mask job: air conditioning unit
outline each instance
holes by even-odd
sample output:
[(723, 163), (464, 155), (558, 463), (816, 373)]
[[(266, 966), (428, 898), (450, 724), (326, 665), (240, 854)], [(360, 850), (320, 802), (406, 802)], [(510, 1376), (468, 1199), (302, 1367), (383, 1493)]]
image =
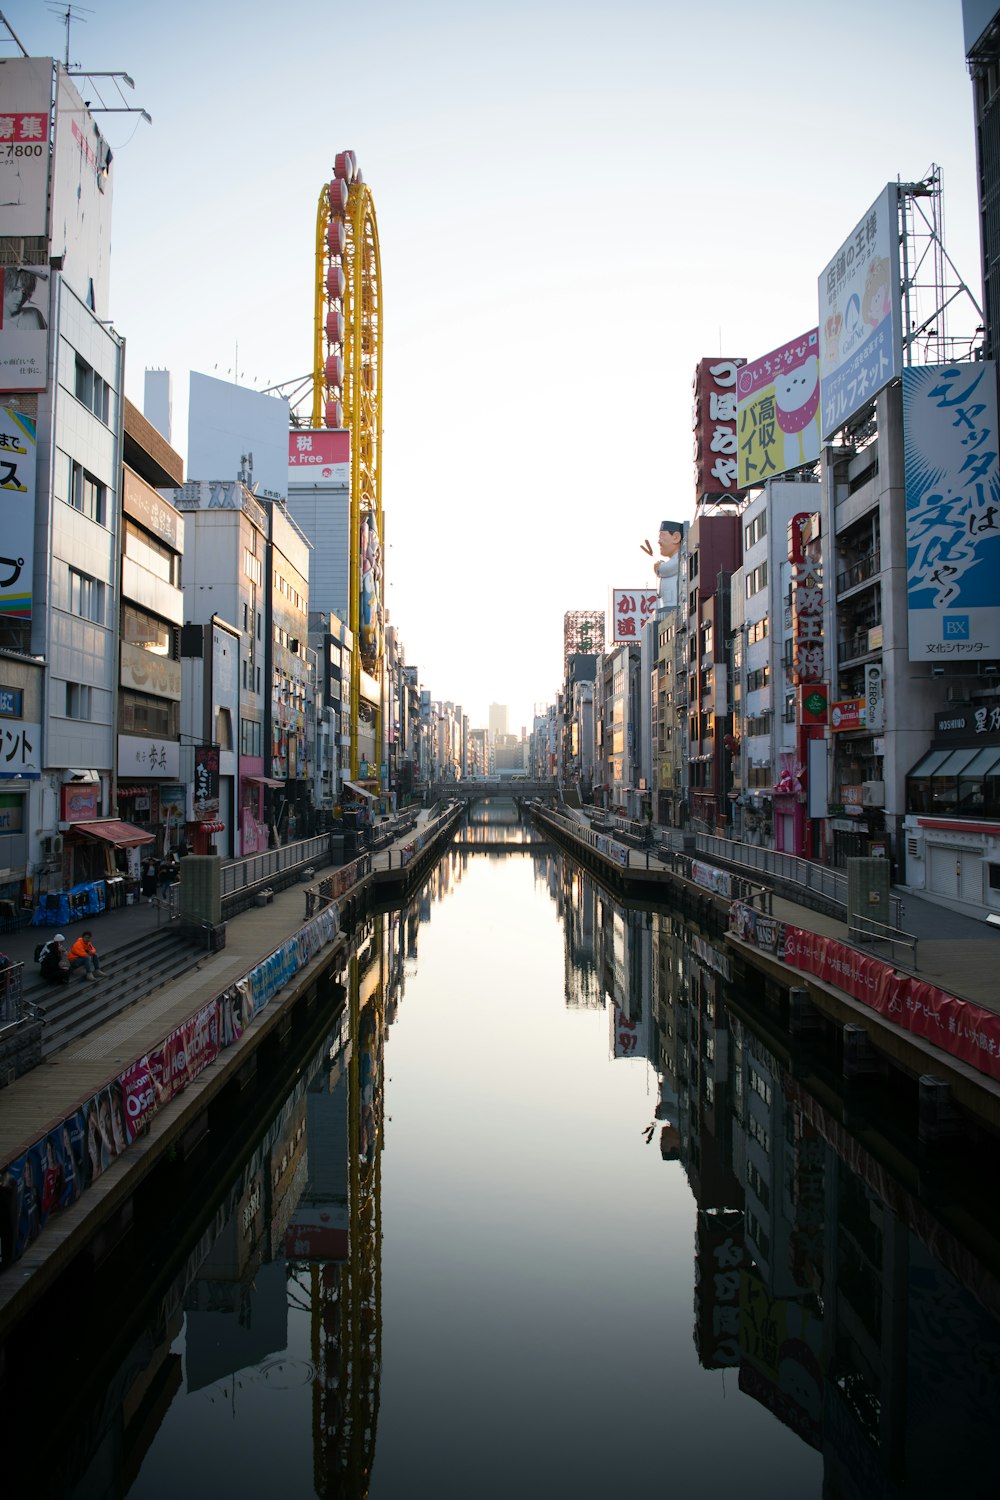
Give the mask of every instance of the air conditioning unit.
[(885, 786), (884, 781), (867, 781), (862, 783), (862, 806), (872, 808), (883, 808), (885, 804)]
[(44, 855), (49, 857), (61, 855), (63, 850), (63, 836), (60, 832), (55, 834), (47, 835), (42, 838), (42, 847)]

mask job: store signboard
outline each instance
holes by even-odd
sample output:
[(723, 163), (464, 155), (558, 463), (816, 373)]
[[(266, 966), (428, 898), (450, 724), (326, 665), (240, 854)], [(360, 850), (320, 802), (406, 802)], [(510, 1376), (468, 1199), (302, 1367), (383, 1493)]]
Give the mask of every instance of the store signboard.
[(658, 591), (640, 588), (619, 588), (613, 590), (612, 611), (613, 644), (638, 643), (643, 626), (656, 615), (660, 601)]

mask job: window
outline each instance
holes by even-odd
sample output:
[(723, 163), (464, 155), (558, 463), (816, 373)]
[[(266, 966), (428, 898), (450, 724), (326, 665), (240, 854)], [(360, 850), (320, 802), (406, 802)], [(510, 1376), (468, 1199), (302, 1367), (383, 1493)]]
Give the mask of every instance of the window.
[(121, 613), (121, 640), (128, 644), (138, 646), (155, 654), (175, 660), (179, 659), (179, 632), (176, 627), (160, 620), (133, 605), (124, 604)]
[(762, 619), (753, 623), (748, 626), (748, 640), (750, 644), (755, 644), (767, 638), (769, 632), (768, 617), (764, 616)]
[(179, 586), (180, 580), (180, 557), (142, 530), (131, 519), (126, 519), (124, 545), (125, 555), (164, 581)]
[(244, 572), (246, 577), (257, 586), (261, 586), (263, 581), (263, 566), (260, 560), (254, 556), (249, 549), (244, 549)]
[(232, 721), (231, 709), (222, 707), (217, 710), (215, 720), (215, 740), (220, 750), (230, 752), (233, 748)]
[(242, 755), (249, 755), (258, 756), (262, 754), (262, 725), (257, 721), (241, 718), (240, 723), (240, 750)]
[(747, 675), (747, 691), (752, 692), (764, 689), (769, 686), (769, 666), (766, 665), (760, 668), (750, 671)]
[(90, 686), (78, 683), (66, 683), (66, 717), (82, 720), (89, 720), (91, 716), (91, 701), (92, 691)]
[(123, 688), (120, 692), (118, 709), (120, 729), (125, 732), (171, 739), (176, 737), (179, 731), (180, 707), (179, 703), (152, 697)]
[(75, 358), (75, 396), (106, 425), (109, 423), (110, 405), (110, 389), (107, 383), (78, 353)]
[(104, 624), (104, 584), (71, 567), (69, 571), (69, 611), (79, 618), (100, 624)]
[(758, 1168), (752, 1161), (748, 1161), (746, 1175), (748, 1185), (755, 1194), (765, 1209), (769, 1209), (770, 1192), (768, 1183), (763, 1177)]
[(76, 461), (71, 461), (70, 481), (68, 499), (70, 505), (99, 524), (104, 525), (106, 508), (106, 487)]
[(745, 575), (746, 598), (750, 598), (761, 589), (767, 585), (768, 577), (767, 561), (766, 560)]
[(744, 545), (747, 550), (767, 535), (767, 520), (766, 511), (761, 511), (755, 518), (744, 527)]

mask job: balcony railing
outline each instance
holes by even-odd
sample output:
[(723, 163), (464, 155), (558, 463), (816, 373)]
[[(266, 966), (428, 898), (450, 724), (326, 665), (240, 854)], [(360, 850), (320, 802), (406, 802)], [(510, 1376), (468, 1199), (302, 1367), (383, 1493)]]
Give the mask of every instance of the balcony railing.
[(880, 549), (876, 547), (846, 570), (838, 575), (836, 581), (836, 592), (840, 594), (877, 575), (881, 572), (880, 557)]

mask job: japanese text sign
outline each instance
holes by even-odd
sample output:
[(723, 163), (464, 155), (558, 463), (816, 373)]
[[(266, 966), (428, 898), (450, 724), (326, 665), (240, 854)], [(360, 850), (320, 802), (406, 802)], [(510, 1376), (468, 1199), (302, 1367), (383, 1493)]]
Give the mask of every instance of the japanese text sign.
[(30, 620), (32, 612), (32, 586), (35, 504), (36, 448), (35, 421), (19, 412), (0, 407), (0, 532), (4, 555), (0, 557), (0, 618)]
[(697, 497), (735, 495), (739, 492), (737, 448), (737, 371), (745, 362), (741, 359), (723, 358), (715, 359), (705, 358), (698, 363), (694, 378), (695, 486)]
[(820, 452), (818, 330), (813, 328), (796, 339), (739, 368), (737, 379), (738, 483), (741, 488), (762, 484), (766, 479), (819, 460)]
[[(789, 559), (792, 564), (792, 674), (794, 684), (821, 684), (824, 678), (822, 563), (816, 558), (806, 554), (802, 541), (803, 532), (811, 519), (807, 514), (801, 513), (793, 517), (789, 525)], [(812, 552), (818, 544), (810, 544)]]
[(631, 642), (638, 643), (643, 626), (656, 615), (660, 603), (658, 591), (635, 589), (613, 589), (613, 627), (612, 640), (614, 644)]
[(45, 237), (48, 229), (47, 207), (49, 170), (49, 143), (53, 65), (51, 58), (6, 58), (3, 63), (2, 107), (0, 111), (0, 202), (3, 206), (3, 236)]
[(290, 482), (311, 482), (329, 484), (348, 484), (350, 469), (350, 432), (346, 430), (293, 429), (289, 434), (289, 454), (288, 461)]
[(986, 660), (1000, 657), (1000, 488), (996, 364), (989, 362), (906, 367), (902, 385), (906, 515), (909, 660), (913, 661)]
[(0, 780), (18, 777), (34, 780), (40, 779), (42, 762), (41, 747), (42, 741), (40, 724), (17, 720), (0, 723)]
[(218, 818), (220, 806), (219, 787), (219, 747), (214, 745), (199, 745), (194, 748), (194, 767), (193, 810), (195, 820), (202, 821), (214, 820)]
[(829, 437), (869, 400), (902, 371), (902, 353), (899, 263), (898, 188), (890, 183), (820, 275), (818, 289), (822, 437)]

